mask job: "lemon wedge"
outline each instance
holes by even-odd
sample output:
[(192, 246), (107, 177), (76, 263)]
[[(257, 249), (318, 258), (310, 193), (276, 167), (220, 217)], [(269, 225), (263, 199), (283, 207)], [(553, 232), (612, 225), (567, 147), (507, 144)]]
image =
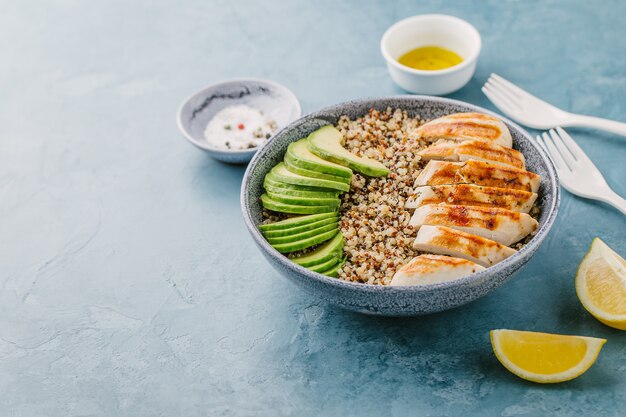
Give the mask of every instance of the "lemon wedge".
[(578, 336), (569, 336), (534, 332), (500, 329), (490, 331), (491, 341), (495, 355), (502, 365), (515, 375), (527, 380), (540, 383), (557, 383), (573, 379), (581, 375), (588, 370), (595, 361), (606, 340), (597, 338)]
[(587, 311), (604, 324), (622, 330), (626, 330), (626, 261), (598, 238), (594, 238), (589, 251), (579, 266), (576, 277), (576, 291), (579, 299)]

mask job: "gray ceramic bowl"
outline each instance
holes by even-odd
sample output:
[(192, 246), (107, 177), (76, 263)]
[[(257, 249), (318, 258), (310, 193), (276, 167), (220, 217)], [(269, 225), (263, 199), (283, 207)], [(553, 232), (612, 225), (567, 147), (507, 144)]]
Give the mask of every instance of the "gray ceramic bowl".
[(217, 83), (202, 89), (184, 101), (178, 110), (177, 119), (178, 126), (186, 139), (194, 145), (207, 152), (214, 158), (221, 161), (231, 163), (248, 163), (259, 148), (240, 150), (226, 150), (213, 147), (205, 139), (204, 132), (208, 123), (215, 114), (227, 106), (242, 104), (261, 110), (266, 115), (275, 120), (280, 130), (301, 116), (301, 107), (295, 95), (285, 87), (272, 81), (257, 79), (236, 79)]
[[(302, 288), (320, 299), (347, 309), (368, 314), (388, 316), (408, 316), (432, 313), (454, 308), (483, 296), (501, 285), (530, 260), (545, 238), (556, 219), (560, 196), (555, 168), (543, 149), (533, 141), (530, 135), (517, 125), (485, 109), (455, 100), (425, 96), (402, 96), (397, 97), (355, 100), (324, 109), (296, 121), (280, 132), (258, 152), (249, 165), (243, 179), (241, 194), (241, 204), (246, 224), (256, 244), (275, 269)], [(512, 134), (514, 147), (525, 154), (528, 169), (541, 175), (541, 182), (538, 202), (540, 206), (539, 228), (532, 240), (513, 256), (481, 272), (450, 282), (422, 286), (404, 287), (384, 287), (343, 281), (312, 272), (294, 263), (270, 246), (262, 236), (257, 227), (261, 220), (262, 205), (259, 198), (262, 193), (262, 185), (265, 174), (282, 159), (288, 144), (306, 136), (313, 131), (326, 124), (335, 124), (342, 114), (353, 118), (365, 115), (371, 108), (383, 110), (389, 107), (405, 109), (411, 114), (420, 114), (423, 118), (432, 119), (451, 113), (472, 111), (485, 113), (500, 117), (508, 126)]]

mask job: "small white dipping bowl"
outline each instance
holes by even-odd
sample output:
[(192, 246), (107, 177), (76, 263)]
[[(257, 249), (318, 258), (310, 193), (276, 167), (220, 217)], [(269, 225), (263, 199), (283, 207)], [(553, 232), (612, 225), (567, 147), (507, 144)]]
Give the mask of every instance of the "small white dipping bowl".
[(295, 95), (285, 87), (272, 81), (250, 78), (224, 81), (205, 87), (185, 100), (179, 108), (177, 115), (177, 124), (183, 135), (190, 143), (205, 151), (215, 159), (229, 163), (241, 164), (249, 162), (260, 147), (241, 150), (234, 150), (217, 148), (209, 144), (204, 135), (207, 124), (219, 111), (229, 106), (243, 104), (259, 110), (265, 115), (276, 121), (277, 127), (276, 133), (301, 116), (301, 107)]
[[(463, 20), (453, 16), (436, 14), (414, 16), (400, 21), (388, 29), (383, 36), (381, 42), (381, 52), (387, 63), (388, 70), (392, 79), (402, 88), (415, 94), (443, 95), (451, 93), (463, 87), (471, 78), (475, 72), (477, 61), (481, 48), (481, 36), (474, 26)], [(440, 70), (419, 70), (408, 67), (399, 63), (398, 59), (404, 54), (416, 48), (424, 46), (439, 46), (450, 50), (461, 56), (463, 61), (459, 64), (449, 68)]]

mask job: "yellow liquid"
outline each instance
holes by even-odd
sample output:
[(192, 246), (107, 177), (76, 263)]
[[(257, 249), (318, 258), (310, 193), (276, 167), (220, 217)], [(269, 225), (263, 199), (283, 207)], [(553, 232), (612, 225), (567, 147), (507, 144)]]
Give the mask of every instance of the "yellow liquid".
[(462, 62), (463, 60), (459, 55), (452, 51), (441, 47), (433, 46), (426, 46), (414, 49), (402, 55), (397, 61), (401, 64), (419, 70), (440, 70), (452, 67)]

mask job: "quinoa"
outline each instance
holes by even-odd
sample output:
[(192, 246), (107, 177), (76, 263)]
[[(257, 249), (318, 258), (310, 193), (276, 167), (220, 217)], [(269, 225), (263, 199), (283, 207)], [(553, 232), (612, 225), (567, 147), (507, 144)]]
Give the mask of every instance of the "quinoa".
[(388, 109), (384, 111), (370, 110), (366, 116), (353, 120), (345, 116), (340, 118), (337, 127), (345, 137), (344, 146), (353, 153), (380, 161), (391, 171), (387, 177), (379, 178), (366, 177), (358, 173), (353, 174), (350, 192), (342, 195), (340, 230), (344, 236), (344, 251), (347, 261), (339, 273), (340, 279), (378, 285), (388, 285), (397, 269), (419, 253), (411, 247), (417, 232), (408, 224), (412, 214), (405, 207), (406, 200), (413, 194), (413, 184), (425, 164), (416, 153), (427, 145), (415, 136), (415, 129), (423, 123), (419, 116), (412, 117), (405, 111)]

